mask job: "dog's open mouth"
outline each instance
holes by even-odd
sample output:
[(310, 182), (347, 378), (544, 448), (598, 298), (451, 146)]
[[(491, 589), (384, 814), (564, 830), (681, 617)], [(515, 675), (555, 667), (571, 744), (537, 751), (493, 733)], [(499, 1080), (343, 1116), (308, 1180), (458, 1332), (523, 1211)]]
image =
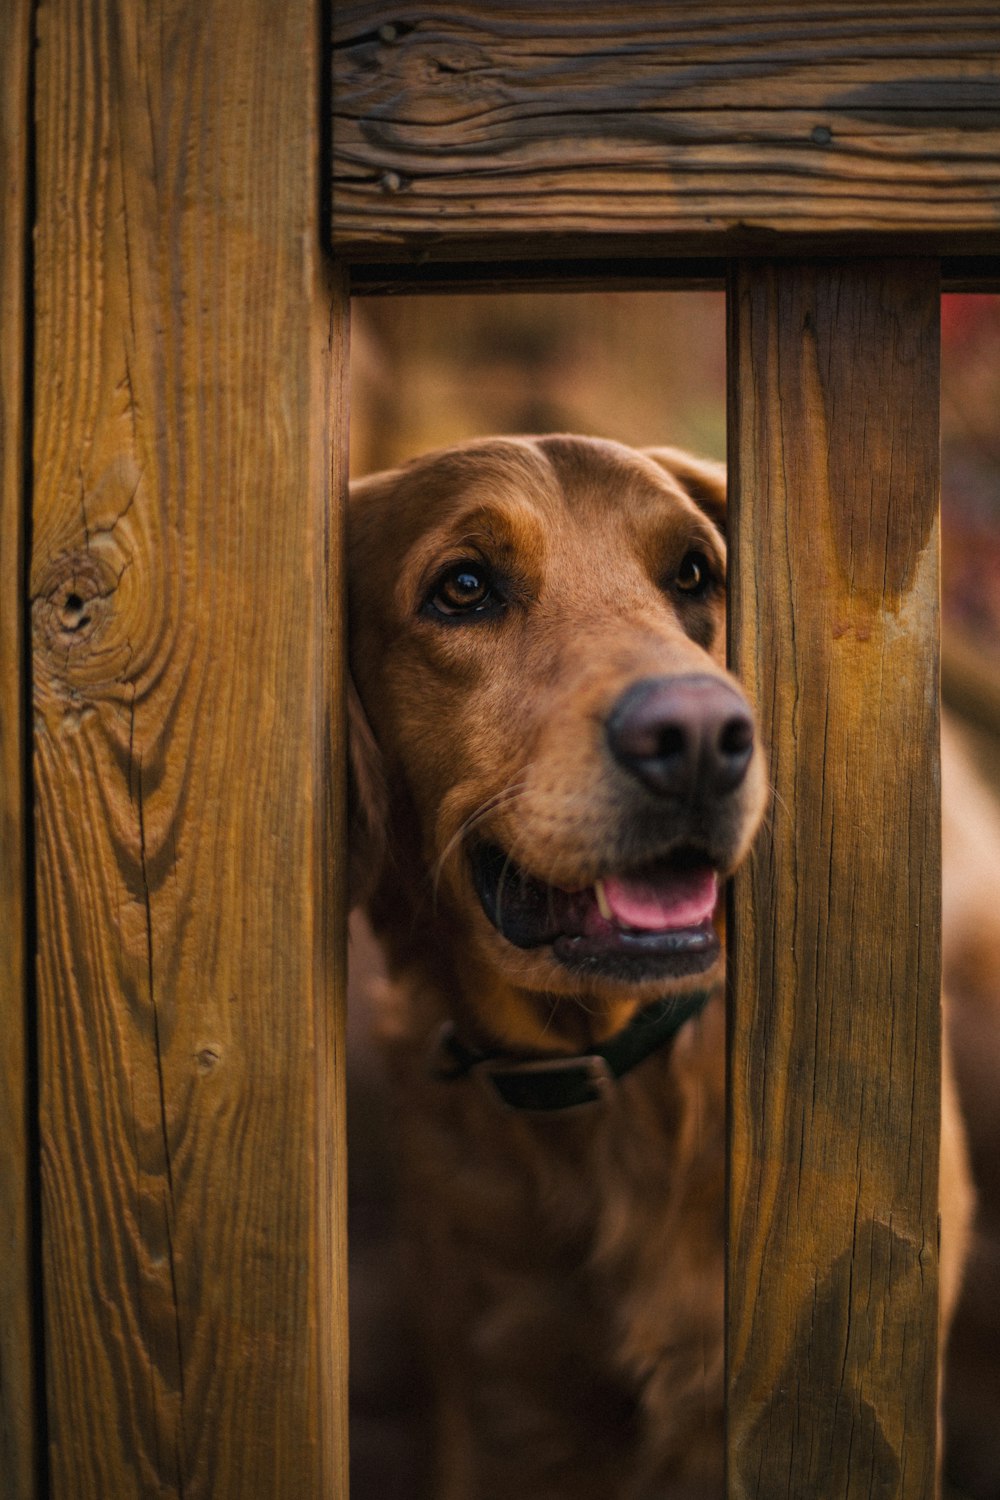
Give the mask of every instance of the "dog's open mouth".
[(579, 971), (634, 978), (676, 976), (702, 972), (716, 961), (720, 944), (712, 920), (718, 897), (718, 874), (704, 856), (690, 849), (630, 873), (608, 876), (583, 889), (567, 890), (541, 881), (521, 869), (497, 845), (479, 844), (471, 852), (473, 879), (486, 916), (507, 940), (523, 950), (548, 946), (561, 964)]

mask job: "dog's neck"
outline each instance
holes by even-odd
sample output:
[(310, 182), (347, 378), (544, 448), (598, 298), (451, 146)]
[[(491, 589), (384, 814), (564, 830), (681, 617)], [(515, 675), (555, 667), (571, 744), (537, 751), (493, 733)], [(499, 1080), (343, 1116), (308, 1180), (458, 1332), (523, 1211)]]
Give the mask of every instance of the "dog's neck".
[(546, 1058), (513, 1056), (502, 1049), (490, 1053), (464, 1044), (451, 1023), (444, 1024), (431, 1059), (431, 1073), (442, 1081), (459, 1081), (473, 1074), (479, 1075), (508, 1109), (533, 1113), (549, 1113), (573, 1110), (606, 1101), (614, 1084), (645, 1060), (668, 1045), (686, 1023), (699, 1015), (719, 986), (663, 998), (639, 1010), (625, 1029), (602, 1045), (568, 1057)]

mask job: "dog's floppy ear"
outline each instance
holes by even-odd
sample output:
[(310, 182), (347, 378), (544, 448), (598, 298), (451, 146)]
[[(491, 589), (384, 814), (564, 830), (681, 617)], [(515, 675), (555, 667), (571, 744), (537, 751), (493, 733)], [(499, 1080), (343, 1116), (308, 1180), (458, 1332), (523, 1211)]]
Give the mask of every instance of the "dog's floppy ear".
[(709, 517), (725, 537), (726, 531), (726, 469), (723, 463), (696, 458), (680, 449), (658, 447), (643, 449), (644, 453), (678, 481), (696, 503)]
[(379, 748), (353, 679), (349, 677), (347, 691), (348, 731), (349, 905), (352, 909), (371, 897), (383, 864), (387, 846), (388, 795)]

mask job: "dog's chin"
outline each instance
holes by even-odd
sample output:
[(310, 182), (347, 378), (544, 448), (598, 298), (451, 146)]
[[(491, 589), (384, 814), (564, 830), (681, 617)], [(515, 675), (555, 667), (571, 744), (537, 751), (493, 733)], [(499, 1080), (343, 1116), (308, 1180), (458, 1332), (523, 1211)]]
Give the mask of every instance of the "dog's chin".
[(715, 965), (720, 955), (719, 938), (713, 923), (709, 921), (660, 939), (641, 933), (621, 932), (615, 943), (595, 945), (584, 939), (559, 939), (551, 948), (553, 959), (566, 970), (582, 979), (597, 978), (637, 986), (706, 975)]
[(718, 868), (705, 852), (692, 847), (676, 848), (665, 858), (574, 890), (546, 883), (525, 871), (497, 846), (481, 842), (470, 851), (470, 873), (483, 913), (505, 944), (554, 966), (569, 979), (641, 987), (706, 976), (720, 961), (720, 942), (713, 919), (718, 897)]

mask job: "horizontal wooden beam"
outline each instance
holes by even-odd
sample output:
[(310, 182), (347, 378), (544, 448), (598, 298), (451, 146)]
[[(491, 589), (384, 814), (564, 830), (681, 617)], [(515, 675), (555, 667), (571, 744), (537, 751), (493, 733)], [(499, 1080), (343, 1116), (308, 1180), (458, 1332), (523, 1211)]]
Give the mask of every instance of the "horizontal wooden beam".
[(370, 261), (418, 252), (428, 260), (629, 254), (657, 235), (681, 255), (769, 254), (780, 240), (817, 253), (857, 252), (853, 236), (867, 236), (866, 254), (899, 253), (903, 237), (910, 253), (990, 254), (1000, 250), (1000, 10), (979, 0), (887, 0), (864, 7), (842, 0), (814, 12), (784, 0), (711, 6), (688, 0), (623, 7), (608, 0), (550, 0), (513, 10), (476, 0), (443, 0), (435, 6), (344, 1), (336, 7), (333, 32), (332, 239), (336, 253)]
[(360, 262), (350, 264), (350, 284), (353, 295), (390, 295), (411, 293), (492, 292), (545, 292), (603, 290), (648, 290), (668, 287), (673, 290), (721, 290), (725, 284), (727, 261), (717, 258), (668, 258), (654, 255), (647, 257), (613, 257), (585, 259), (527, 258), (509, 262), (489, 261)]

